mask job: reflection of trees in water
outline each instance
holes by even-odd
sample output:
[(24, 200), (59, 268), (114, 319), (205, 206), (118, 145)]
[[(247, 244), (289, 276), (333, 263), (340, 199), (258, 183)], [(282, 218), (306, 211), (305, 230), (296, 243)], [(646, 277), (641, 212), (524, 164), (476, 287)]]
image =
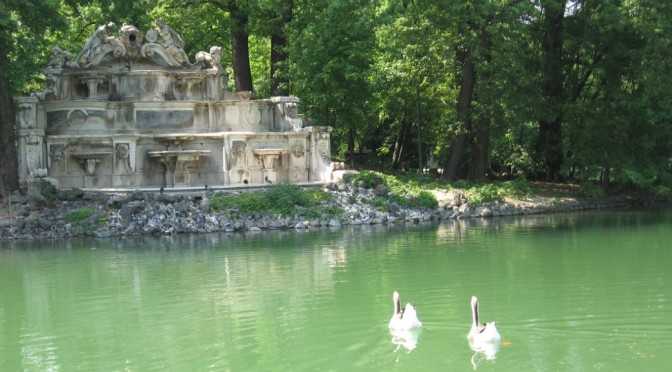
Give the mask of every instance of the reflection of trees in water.
[[(13, 283), (10, 291), (0, 291), (0, 335), (6, 340), (34, 340), (33, 347), (22, 350), (17, 342), (13, 354), (29, 360), (77, 359), (79, 353), (70, 349), (72, 344), (108, 345), (115, 332), (125, 332), (124, 343), (101, 353), (109, 353), (111, 361), (120, 351), (142, 360), (141, 351), (178, 366), (180, 361), (167, 353), (204, 343), (217, 346), (212, 352), (213, 366), (236, 362), (236, 353), (244, 350), (246, 354), (277, 355), (299, 335), (317, 340), (342, 322), (338, 317), (356, 305), (358, 314), (382, 314), (381, 325), (386, 319), (390, 292), (400, 283), (442, 281), (440, 294), (465, 299), (472, 295), (474, 267), (478, 270), (478, 283), (494, 283), (499, 290), (484, 288), (482, 295), (492, 300), (504, 315), (514, 311), (512, 298), (503, 298), (503, 293), (537, 294), (527, 307), (517, 310), (518, 327), (570, 327), (591, 328), (591, 320), (580, 316), (588, 311), (608, 313), (610, 304), (590, 302), (596, 288), (608, 291), (610, 296), (632, 300), (631, 312), (643, 312), (668, 299), (655, 287), (645, 290), (638, 283), (649, 283), (647, 267), (658, 268), (660, 255), (641, 255), (640, 242), (631, 236), (634, 228), (662, 229), (659, 215), (607, 212), (448, 221), (439, 225), (367, 226), (305, 232), (284, 231), (256, 234), (212, 234), (38, 243), (5, 243), (0, 250), (0, 283)], [(545, 312), (543, 296), (554, 296), (555, 311), (568, 315), (568, 319), (534, 319)], [(535, 354), (551, 360), (540, 334), (532, 334), (529, 345)], [(632, 262), (625, 274), (613, 272), (600, 265), (605, 259)], [(446, 317), (458, 318), (467, 312), (461, 309), (447, 309)], [(9, 364), (8, 370), (21, 370), (21, 361)], [(154, 329), (162, 336), (148, 344)], [(611, 250), (617, 244), (631, 249)], [(77, 324), (65, 330), (58, 325)], [(631, 283), (621, 281), (626, 274)]]

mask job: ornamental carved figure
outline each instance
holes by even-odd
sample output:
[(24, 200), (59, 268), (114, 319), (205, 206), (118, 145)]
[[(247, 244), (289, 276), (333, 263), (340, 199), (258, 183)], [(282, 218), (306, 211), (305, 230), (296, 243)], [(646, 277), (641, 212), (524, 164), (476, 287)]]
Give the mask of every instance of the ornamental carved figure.
[(290, 148), (292, 155), (298, 158), (302, 157), (304, 155), (305, 151), (303, 144), (299, 143), (296, 143)]
[(188, 57), (184, 51), (184, 42), (181, 36), (163, 21), (160, 19), (156, 21), (156, 27), (146, 33), (145, 38), (148, 43), (143, 46), (140, 54), (145, 57), (152, 57), (157, 54), (167, 65), (174, 67), (190, 65)]
[(221, 63), (222, 48), (218, 46), (214, 46), (210, 48), (210, 52), (200, 51), (196, 53), (195, 58), (195, 62), (201, 66), (201, 68), (211, 70), (217, 71), (221, 70)]
[(65, 145), (63, 144), (51, 144), (49, 147), (49, 155), (51, 162), (59, 162), (63, 160), (64, 158), (65, 149)]
[(49, 69), (60, 69), (64, 67), (75, 67), (76, 64), (74, 56), (69, 52), (64, 50), (57, 46), (52, 48), (50, 57), (46, 67)]
[(125, 47), (129, 56), (134, 57), (138, 56), (140, 52), (141, 47), (143, 43), (143, 35), (137, 27), (129, 24), (124, 24), (120, 29), (120, 41)]
[(127, 170), (131, 170), (130, 155), (130, 145), (127, 143), (117, 143), (115, 146), (115, 152), (116, 162), (122, 166)]
[(246, 143), (242, 141), (233, 141), (231, 148), (231, 161), (229, 166), (229, 170), (237, 165), (245, 166), (245, 157)]
[(104, 25), (99, 26), (91, 37), (86, 42), (76, 59), (77, 64), (82, 67), (88, 67), (99, 64), (108, 53), (113, 53), (115, 57), (120, 57), (124, 55), (126, 50), (123, 44), (116, 38), (112, 36), (112, 30), (115, 26), (115, 24), (111, 22)]

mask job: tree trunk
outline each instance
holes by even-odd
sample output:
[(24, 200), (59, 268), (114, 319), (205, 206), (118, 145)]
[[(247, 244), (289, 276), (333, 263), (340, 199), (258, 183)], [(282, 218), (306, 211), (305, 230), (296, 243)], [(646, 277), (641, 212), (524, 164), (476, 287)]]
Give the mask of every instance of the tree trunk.
[(279, 14), (279, 21), (272, 31), (271, 40), (271, 96), (284, 96), (289, 95), (288, 53), (287, 51), (288, 41), (286, 30), (287, 24), (291, 21), (293, 13), (293, 0), (287, 0), (280, 5)]
[(420, 99), (420, 90), (419, 86), (416, 86), (415, 109), (415, 122), (416, 132), (417, 146), (418, 168), (418, 172), (422, 173), (424, 167), (423, 160), (422, 146), (421, 125)]
[[(15, 122), (14, 105), (9, 85), (9, 81), (6, 75), (8, 63), (6, 53), (0, 51), (0, 159), (2, 159), (0, 163), (0, 195), (3, 196), (18, 188), (18, 175)], [(7, 49), (0, 40), (0, 50), (6, 51)]]
[(543, 21), (544, 35), (542, 46), (542, 75), (543, 79), (542, 92), (545, 109), (539, 121), (539, 135), (537, 145), (537, 151), (544, 163), (547, 180), (559, 180), (561, 166), (563, 162), (562, 141), (562, 133), (561, 129), (562, 121), (563, 66), (562, 56), (563, 48), (563, 24), (566, 0), (548, 0), (543, 3), (544, 7), (544, 17)]
[(479, 181), (486, 179), (486, 175), (489, 168), (489, 136), (490, 118), (486, 117), (481, 117), (472, 124), (475, 124), (472, 131), (473, 135), (473, 140), (471, 148), (471, 156), (470, 179)]
[(399, 130), (395, 144), (393, 153), (392, 166), (393, 169), (398, 169), (404, 152), (407, 134), (408, 123), (402, 118), (401, 126)]
[(474, 86), (476, 78), (473, 58), (469, 49), (466, 49), (457, 53), (458, 63), (462, 69), (460, 84), (460, 89), (457, 104), (457, 119), (462, 126), (461, 130), (451, 142), (449, 159), (444, 172), (444, 177), (449, 180), (456, 180), (459, 176), (459, 172), (467, 142), (468, 134), (471, 128), (471, 106), (474, 90)]
[(354, 168), (355, 164), (354, 165), (355, 137), (355, 129), (351, 127), (348, 130), (348, 147), (347, 151), (349, 156), (349, 160), (350, 166)]
[(248, 33), (248, 15), (236, 5), (235, 2), (231, 2), (229, 9), (232, 22), (231, 29), (231, 39), (232, 51), (233, 67), (235, 79), (236, 91), (253, 91), (253, 86), (252, 79), (249, 56)]
[[(490, 109), (485, 112), (481, 112), (479, 117), (472, 124), (471, 163), (469, 175), (470, 179), (479, 181), (485, 180), (487, 172), (490, 168), (489, 155), (490, 124), (492, 119)], [(492, 90), (492, 85), (491, 72), (489, 68), (491, 57), (491, 42), (489, 33), (485, 24), (480, 31), (480, 44), (481, 54), (485, 60), (486, 64), (484, 71), (479, 71), (478, 90), (483, 92), (477, 98), (483, 107), (490, 107), (494, 106)]]

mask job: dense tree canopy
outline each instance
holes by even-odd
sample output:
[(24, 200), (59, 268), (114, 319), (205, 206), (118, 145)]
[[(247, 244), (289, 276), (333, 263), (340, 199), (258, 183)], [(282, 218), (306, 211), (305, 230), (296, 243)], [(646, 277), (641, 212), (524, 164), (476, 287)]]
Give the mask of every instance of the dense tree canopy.
[(361, 166), (406, 169), (440, 168), (448, 179), (516, 177), (557, 180), (565, 179), (588, 180), (652, 187), (671, 187), (672, 179), (672, 2), (648, 0), (168, 0), (89, 0), (11, 0), (0, 3), (0, 94), (2, 103), (2, 147), (8, 147), (13, 141), (9, 97), (38, 89), (44, 79), (40, 72), (52, 45), (75, 51), (97, 26), (107, 21), (132, 23), (145, 29), (156, 17), (165, 19), (184, 36), (189, 56), (214, 44), (224, 47), (224, 65), (229, 66), (231, 89), (254, 90), (258, 98), (278, 94), (298, 95), (302, 100), (302, 109), (315, 125), (332, 125), (335, 157)]

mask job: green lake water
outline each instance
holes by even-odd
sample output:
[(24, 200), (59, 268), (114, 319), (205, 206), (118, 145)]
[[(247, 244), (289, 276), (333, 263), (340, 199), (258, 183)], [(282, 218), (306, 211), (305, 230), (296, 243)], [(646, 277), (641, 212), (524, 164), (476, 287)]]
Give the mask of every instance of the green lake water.
[[(660, 371), (672, 369), (672, 212), (607, 212), (454, 222), (428, 226), (356, 228), (331, 231), (212, 235), (0, 244), (0, 371), (470, 371)], [(416, 306), (423, 327), (413, 351), (394, 345), (386, 325), (392, 312), (391, 294), (394, 289)], [(465, 338), (470, 326), (469, 297), (479, 295), (482, 320), (496, 320), (504, 343), (493, 361), (471, 351)]]

